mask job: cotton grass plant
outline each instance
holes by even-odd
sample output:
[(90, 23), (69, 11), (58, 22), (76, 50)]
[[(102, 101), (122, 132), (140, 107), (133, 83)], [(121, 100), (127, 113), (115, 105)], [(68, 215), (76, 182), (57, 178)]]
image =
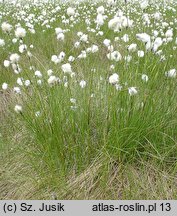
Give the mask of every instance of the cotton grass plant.
[[(127, 173), (131, 164), (135, 167), (144, 165), (149, 163), (153, 166), (159, 166), (159, 172), (170, 170), (171, 175), (175, 175), (177, 150), (176, 141), (177, 123), (176, 104), (177, 100), (176, 63), (176, 3), (168, 4), (160, 1), (156, 4), (135, 3), (127, 2), (118, 3), (110, 2), (73, 4), (67, 3), (37, 3), (22, 5), (18, 3), (16, 7), (10, 4), (1, 5), (0, 21), (1, 25), (0, 35), (1, 73), (0, 82), (2, 86), (2, 94), (11, 99), (6, 104), (6, 111), (10, 115), (3, 117), (2, 137), (6, 142), (5, 150), (11, 138), (11, 134), (6, 135), (10, 125), (13, 129), (13, 134), (21, 134), (20, 138), (15, 141), (14, 145), (19, 145), (15, 151), (17, 155), (19, 151), (25, 155), (25, 162), (33, 170), (30, 178), (34, 179), (35, 184), (45, 188), (50, 185), (49, 194), (60, 192), (64, 198), (68, 198), (68, 191), (73, 190), (73, 198), (89, 198), (89, 191), (86, 197), (81, 194), (74, 194), (74, 190), (83, 190), (79, 182), (86, 186), (88, 182), (96, 181), (99, 186), (100, 191), (110, 184), (115, 189), (111, 183), (119, 179), (122, 185), (119, 195), (115, 194), (112, 198), (134, 198), (123, 186), (127, 177), (133, 186), (134, 180), (130, 180)], [(104, 198), (111, 198), (109, 190), (108, 194), (99, 194)], [(57, 187), (63, 187), (65, 191), (60, 191)], [(22, 11), (18, 14), (18, 9), (22, 7)], [(165, 193), (159, 197), (168, 197)], [(93, 195), (93, 199), (97, 196)]]

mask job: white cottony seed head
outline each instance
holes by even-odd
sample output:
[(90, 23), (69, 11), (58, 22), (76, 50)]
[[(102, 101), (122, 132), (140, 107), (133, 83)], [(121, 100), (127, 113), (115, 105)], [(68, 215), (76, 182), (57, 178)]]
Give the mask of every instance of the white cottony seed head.
[(22, 106), (20, 105), (16, 105), (14, 109), (15, 112), (18, 113), (22, 113)]

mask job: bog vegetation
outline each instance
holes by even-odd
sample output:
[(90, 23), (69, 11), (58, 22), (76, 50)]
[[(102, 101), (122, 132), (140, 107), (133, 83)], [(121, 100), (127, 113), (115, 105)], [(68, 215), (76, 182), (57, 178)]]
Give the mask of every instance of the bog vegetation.
[(0, 122), (0, 198), (5, 199), (116, 199), (159, 199), (176, 198), (177, 144), (177, 13), (177, 1), (116, 1), (110, 1), (74, 3), (68, 2), (50, 2), (0, 3)]

